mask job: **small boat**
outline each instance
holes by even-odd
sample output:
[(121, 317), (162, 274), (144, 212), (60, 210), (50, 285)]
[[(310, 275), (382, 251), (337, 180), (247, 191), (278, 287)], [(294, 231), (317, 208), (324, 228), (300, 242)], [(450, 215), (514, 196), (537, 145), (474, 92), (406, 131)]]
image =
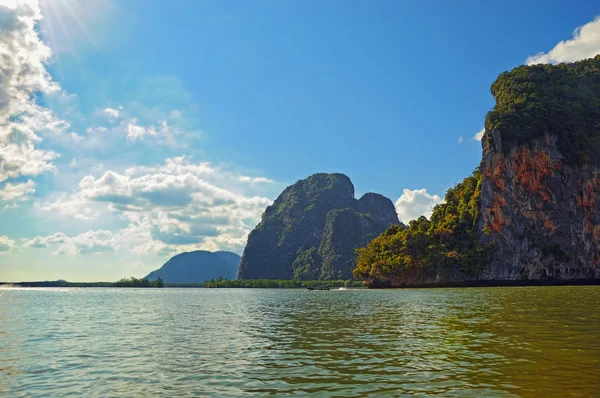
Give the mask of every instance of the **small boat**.
[(307, 287), (308, 290), (330, 290), (329, 286), (325, 285), (318, 285), (320, 286), (312, 287)]

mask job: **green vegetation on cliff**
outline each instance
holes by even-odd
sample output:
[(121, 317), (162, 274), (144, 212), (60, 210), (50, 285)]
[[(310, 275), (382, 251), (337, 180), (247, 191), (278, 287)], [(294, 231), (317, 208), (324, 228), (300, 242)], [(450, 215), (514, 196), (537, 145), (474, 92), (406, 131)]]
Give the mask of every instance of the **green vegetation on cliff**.
[(240, 264), (239, 279), (287, 279), (316, 280), (351, 279), (356, 259), (355, 249), (364, 245), (392, 225), (399, 223), (393, 203), (388, 199), (380, 195), (372, 193), (366, 194), (358, 201), (354, 196), (354, 187), (348, 177), (342, 174), (327, 174), (322, 173), (313, 175), (286, 188), (264, 213), (261, 221), (249, 235), (247, 244)]
[(496, 106), (487, 114), (485, 145), (492, 145), (492, 132), (496, 131), (500, 132), (504, 151), (510, 150), (512, 144), (520, 145), (547, 134), (557, 135), (559, 149), (565, 158), (566, 163), (571, 164), (579, 162), (600, 162), (600, 54), (594, 58), (568, 64), (522, 66), (501, 74), (491, 87), (492, 94), (496, 100)]
[(365, 247), (357, 250), (358, 254), (357, 266), (353, 272), (355, 278), (364, 280), (373, 285), (384, 284), (400, 285), (426, 281), (448, 280), (458, 273), (469, 277), (478, 275), (483, 269), (493, 250), (493, 246), (482, 247), (479, 239), (480, 235), (477, 225), (481, 178), (480, 170), (476, 170), (473, 174), (446, 193), (445, 202), (435, 207), (430, 220), (424, 217), (410, 221), (408, 227), (400, 226), (393, 226), (372, 241)]
[(319, 276), (322, 267), (321, 262), (322, 264), (318, 251), (316, 247), (312, 247), (305, 250), (301, 250), (292, 264), (293, 274), (294, 280), (316, 280)]
[(350, 209), (337, 209), (328, 213), (318, 253), (321, 260), (321, 272), (317, 276), (321, 279), (343, 279), (350, 278), (357, 259), (356, 249), (362, 247), (386, 229), (391, 224), (379, 223), (371, 213), (364, 214)]

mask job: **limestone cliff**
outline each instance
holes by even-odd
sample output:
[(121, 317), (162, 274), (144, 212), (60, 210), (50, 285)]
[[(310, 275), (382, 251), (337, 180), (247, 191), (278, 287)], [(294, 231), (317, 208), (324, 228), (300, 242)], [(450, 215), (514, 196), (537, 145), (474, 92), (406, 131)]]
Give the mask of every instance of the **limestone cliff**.
[(600, 170), (596, 164), (579, 163), (571, 165), (567, 164), (557, 145), (558, 137), (549, 133), (529, 144), (512, 147), (506, 156), (502, 150), (501, 134), (494, 130), (491, 144), (484, 148), (482, 167), (481, 206), (481, 226), (484, 240), (496, 242), (497, 252), (492, 263), (487, 265), (481, 278), (502, 279), (543, 279), (600, 278), (600, 196)]
[(285, 189), (270, 207), (266, 209), (258, 226), (250, 233), (240, 266), (238, 279), (258, 279), (262, 278), (275, 279), (347, 279), (352, 277), (351, 273), (356, 259), (355, 249), (360, 247), (392, 225), (399, 223), (393, 204), (389, 199), (377, 194), (370, 193), (357, 200), (354, 196), (354, 187), (349, 178), (342, 174), (330, 174), (320, 173), (299, 181)]
[(522, 66), (500, 75), (490, 89), (497, 103), (486, 117), (482, 162), (477, 170), (446, 194), (444, 203), (436, 206), (430, 219), (421, 218), (410, 222), (408, 228), (391, 228), (360, 250), (354, 275), (372, 286), (397, 286), (474, 281), (559, 281), (579, 279), (599, 280), (600, 274), (600, 55), (594, 58), (569, 64)]
[(598, 162), (600, 158), (600, 55), (595, 58), (571, 64), (522, 67), (501, 76), (492, 88), (498, 103), (488, 117), (483, 146), (480, 227), (483, 233), (483, 240), (496, 242), (497, 252), (480, 277), (488, 279), (555, 279), (600, 278), (600, 168)]

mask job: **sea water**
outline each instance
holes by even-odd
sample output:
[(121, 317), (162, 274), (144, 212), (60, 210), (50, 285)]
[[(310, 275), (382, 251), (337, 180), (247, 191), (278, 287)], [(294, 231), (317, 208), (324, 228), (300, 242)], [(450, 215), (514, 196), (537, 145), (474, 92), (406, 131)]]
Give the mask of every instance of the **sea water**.
[(298, 289), (115, 289), (109, 288), (55, 289), (0, 289), (0, 395), (15, 396), (220, 396), (264, 396), (268, 395), (363, 396), (377, 393), (383, 396), (407, 395), (581, 397), (600, 396), (600, 287), (527, 287), (493, 288), (311, 291)]

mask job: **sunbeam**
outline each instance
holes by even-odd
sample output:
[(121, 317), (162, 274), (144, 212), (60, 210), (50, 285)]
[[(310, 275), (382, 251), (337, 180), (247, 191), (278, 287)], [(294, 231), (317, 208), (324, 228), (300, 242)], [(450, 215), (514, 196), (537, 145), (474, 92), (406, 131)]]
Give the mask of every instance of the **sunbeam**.
[(72, 52), (75, 48), (76, 41), (83, 41), (89, 46), (95, 47), (97, 43), (97, 39), (90, 31), (88, 27), (102, 13), (98, 12), (110, 6), (109, 0), (97, 0), (93, 1), (79, 0), (41, 0), (40, 5), (44, 18), (40, 23), (40, 31), (53, 49), (57, 53), (64, 51)]

